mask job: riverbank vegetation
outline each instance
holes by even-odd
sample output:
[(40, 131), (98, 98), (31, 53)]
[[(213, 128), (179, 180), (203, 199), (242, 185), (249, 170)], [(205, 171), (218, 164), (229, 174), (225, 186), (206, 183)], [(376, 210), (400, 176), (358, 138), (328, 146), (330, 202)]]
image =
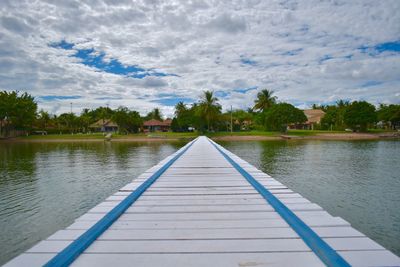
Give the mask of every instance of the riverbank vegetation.
[[(170, 128), (173, 133), (150, 133), (150, 135), (193, 137), (200, 133), (212, 136), (230, 135), (241, 136), (245, 135), (276, 136), (283, 132), (296, 136), (314, 135), (321, 132), (308, 130), (302, 131), (307, 125), (307, 118), (303, 111), (288, 103), (279, 102), (273, 91), (265, 89), (258, 93), (253, 106), (245, 110), (240, 109), (223, 111), (218, 99), (212, 91), (205, 91), (197, 102), (190, 105), (180, 102), (176, 105)], [(46, 111), (37, 109), (37, 104), (34, 98), (27, 93), (1, 91), (0, 96), (0, 136), (5, 137), (26, 134), (47, 134), (50, 139), (51, 135), (74, 134), (78, 138), (97, 137), (101, 138), (101, 134), (92, 134), (95, 130), (90, 126), (99, 121), (113, 121), (119, 132), (115, 134), (116, 138), (128, 134), (143, 135), (143, 122), (153, 119), (162, 121), (164, 117), (157, 107), (143, 117), (136, 111), (123, 106), (113, 109), (106, 107), (99, 107), (95, 109), (83, 109), (79, 115), (72, 112), (64, 113), (58, 115), (50, 114)], [(340, 100), (334, 104), (328, 105), (313, 105), (313, 109), (322, 110), (325, 114), (319, 122), (312, 125), (314, 130), (335, 132), (352, 131), (370, 131), (374, 132), (397, 129), (400, 125), (400, 105), (388, 105), (382, 104), (377, 107), (365, 101), (356, 101), (352, 102)]]

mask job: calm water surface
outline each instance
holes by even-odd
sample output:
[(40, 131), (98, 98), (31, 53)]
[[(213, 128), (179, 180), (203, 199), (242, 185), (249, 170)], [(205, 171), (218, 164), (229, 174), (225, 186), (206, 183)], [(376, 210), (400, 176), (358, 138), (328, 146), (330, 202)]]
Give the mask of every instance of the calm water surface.
[[(78, 217), (100, 202), (147, 169), (180, 148), (185, 143), (159, 143), (155, 144), (143, 143), (94, 143), (60, 143), (0, 144), (0, 265), (56, 231), (69, 225)], [(400, 141), (359, 141), (355, 142), (343, 141), (272, 141), (268, 142), (220, 142), (224, 146), (312, 201), (317, 203), (335, 216), (340, 216), (347, 220), (356, 228), (391, 250), (400, 255), (400, 214), (398, 206), (400, 202)]]
[(29, 248), (37, 242), (47, 237), (56, 231), (70, 225), (74, 220), (149, 168), (157, 163), (181, 147), (184, 143), (115, 143), (92, 142), (88, 143), (16, 143), (10, 144), (0, 143), (0, 265)]
[(378, 141), (296, 141), (291, 141), (237, 142), (219, 142), (231, 151), (270, 175), (311, 201), (317, 203), (334, 216), (339, 216), (351, 223), (353, 227), (357, 229), (400, 256), (400, 141), (396, 140)]

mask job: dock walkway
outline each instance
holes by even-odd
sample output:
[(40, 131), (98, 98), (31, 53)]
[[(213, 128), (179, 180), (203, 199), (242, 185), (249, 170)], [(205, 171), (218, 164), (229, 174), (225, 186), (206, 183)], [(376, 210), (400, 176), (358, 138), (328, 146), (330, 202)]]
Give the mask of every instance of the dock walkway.
[(212, 141), (205, 137), (199, 137), (140, 176), (82, 216), (64, 230), (59, 231), (9, 262), (4, 266), (65, 266), (69, 264), (73, 266), (164, 266), (168, 267), (189, 266), (326, 266), (400, 266), (400, 258), (353, 228), (343, 219), (332, 216), (316, 204), (311, 202)]

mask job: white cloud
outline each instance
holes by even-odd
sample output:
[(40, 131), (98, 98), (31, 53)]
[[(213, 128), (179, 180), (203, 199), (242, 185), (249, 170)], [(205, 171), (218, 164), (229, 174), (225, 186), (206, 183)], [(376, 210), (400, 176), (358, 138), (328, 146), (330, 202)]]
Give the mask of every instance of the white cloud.
[[(159, 93), (174, 93), (182, 97), (195, 98), (205, 89), (232, 92), (220, 101), (225, 109), (231, 106), (243, 108), (252, 105), (257, 91), (250, 91), (246, 94), (236, 93), (233, 89), (253, 87), (273, 89), (280, 100), (300, 105), (313, 102), (320, 103), (334, 101), (339, 98), (352, 99), (365, 99), (372, 102), (399, 103), (400, 53), (383, 53), (372, 55), (363, 52), (358, 48), (398, 40), (400, 35), (400, 1), (332, 1), (328, 2), (306, 1), (238, 1), (234, 3), (217, 1), (116, 1), (69, 1), (5, 1), (0, 2), (0, 88), (7, 90), (26, 90), (35, 96), (52, 95), (82, 95), (81, 99), (72, 101), (74, 110), (108, 104), (112, 107), (123, 105), (145, 112), (158, 105), (153, 101)], [(62, 40), (75, 44), (75, 49), (94, 49), (98, 53), (105, 53), (105, 60), (116, 59), (126, 66), (133, 65), (159, 72), (175, 74), (180, 76), (150, 77), (136, 79), (104, 72), (81, 64), (79, 59), (71, 56), (75, 51), (52, 48), (48, 44)], [(39, 106), (54, 112), (64, 112), (69, 110), (69, 99), (50, 102), (40, 101)], [(378, 85), (362, 88), (368, 81), (379, 81)], [(166, 114), (172, 113), (171, 107), (162, 107)], [(244, 64), (240, 59), (247, 59), (256, 64)]]

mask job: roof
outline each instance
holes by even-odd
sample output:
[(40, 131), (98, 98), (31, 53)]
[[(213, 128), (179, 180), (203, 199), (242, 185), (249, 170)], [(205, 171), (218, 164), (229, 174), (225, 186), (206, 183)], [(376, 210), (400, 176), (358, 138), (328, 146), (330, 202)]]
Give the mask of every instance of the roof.
[(170, 119), (166, 119), (165, 121), (161, 121), (154, 119), (150, 119), (152, 120), (145, 121), (143, 125), (146, 126), (170, 126), (172, 122), (172, 120)]
[(325, 113), (323, 110), (319, 109), (311, 109), (307, 110), (304, 110), (304, 114), (306, 115), (307, 119), (307, 123), (320, 123), (321, 119), (324, 117)]
[(118, 125), (114, 122), (111, 120), (105, 120), (102, 119), (98, 120), (98, 121), (94, 123), (89, 126), (91, 128), (96, 128), (107, 127), (105, 126), (110, 127), (118, 127)]
[(172, 119), (171, 119), (167, 118), (169, 119), (164, 120), (163, 124), (166, 126), (170, 126), (172, 123)]

